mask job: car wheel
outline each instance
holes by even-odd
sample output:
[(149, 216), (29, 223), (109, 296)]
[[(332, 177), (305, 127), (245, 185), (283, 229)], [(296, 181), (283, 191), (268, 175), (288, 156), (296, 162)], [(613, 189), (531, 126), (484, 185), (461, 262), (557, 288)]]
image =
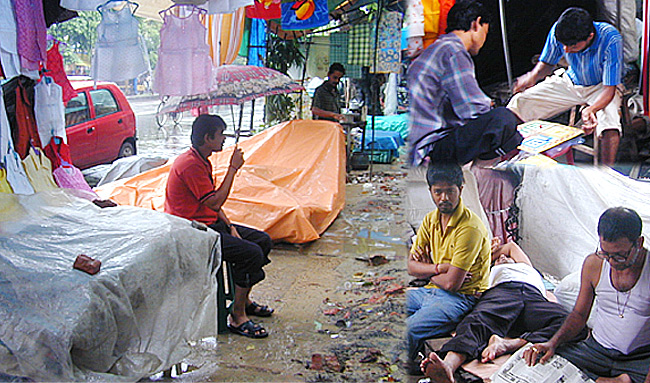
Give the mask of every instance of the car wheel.
[(118, 157), (119, 158), (121, 158), (131, 156), (135, 154), (135, 147), (132, 141), (125, 141), (122, 145), (119, 152)]

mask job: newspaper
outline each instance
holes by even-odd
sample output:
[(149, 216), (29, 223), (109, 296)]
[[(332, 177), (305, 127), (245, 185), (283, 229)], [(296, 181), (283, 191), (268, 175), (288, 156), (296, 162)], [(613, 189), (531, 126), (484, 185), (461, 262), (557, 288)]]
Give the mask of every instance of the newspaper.
[(544, 364), (537, 364), (533, 367), (528, 367), (522, 356), (523, 352), (533, 344), (529, 343), (511, 356), (491, 378), (492, 383), (594, 383), (594, 381), (584, 374), (581, 370), (564, 358), (556, 354), (548, 361)]
[(541, 120), (534, 120), (519, 125), (517, 129), (524, 139), (518, 148), (529, 153), (536, 154), (541, 153), (566, 141), (583, 134), (583, 130), (568, 126)]

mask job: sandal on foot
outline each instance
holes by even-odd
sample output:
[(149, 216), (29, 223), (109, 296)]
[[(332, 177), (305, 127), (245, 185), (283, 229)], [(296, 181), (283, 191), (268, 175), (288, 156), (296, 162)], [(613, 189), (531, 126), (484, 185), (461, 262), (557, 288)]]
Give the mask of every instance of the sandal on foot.
[(228, 324), (228, 330), (233, 333), (251, 338), (264, 338), (268, 336), (268, 332), (260, 325), (255, 323), (251, 320), (245, 322), (239, 326)]
[(269, 317), (273, 314), (274, 310), (265, 305), (260, 305), (255, 302), (250, 303), (252, 304), (246, 306), (245, 311), (247, 315), (249, 315), (261, 317)]

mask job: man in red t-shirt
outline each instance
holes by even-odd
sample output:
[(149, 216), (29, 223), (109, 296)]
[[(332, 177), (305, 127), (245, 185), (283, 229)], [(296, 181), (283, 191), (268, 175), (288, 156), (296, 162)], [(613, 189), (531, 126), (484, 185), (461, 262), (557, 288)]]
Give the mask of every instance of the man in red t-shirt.
[(250, 297), (251, 287), (265, 278), (263, 266), (270, 262), (268, 255), (272, 246), (271, 238), (264, 232), (243, 226), (232, 224), (222, 209), (231, 189), (235, 175), (244, 163), (243, 153), (240, 148), (235, 148), (226, 174), (220, 185), (215, 188), (212, 172), (212, 166), (208, 159), (211, 154), (222, 150), (226, 125), (219, 116), (206, 114), (196, 118), (193, 124), (191, 137), (192, 147), (175, 160), (170, 170), (166, 189), (165, 212), (188, 219), (201, 222), (220, 233), (223, 260), (232, 263), (235, 292), (228, 328), (231, 332), (253, 338), (263, 338), (269, 335), (263, 327), (249, 319), (250, 315), (268, 317), (273, 313), (273, 309), (253, 302)]

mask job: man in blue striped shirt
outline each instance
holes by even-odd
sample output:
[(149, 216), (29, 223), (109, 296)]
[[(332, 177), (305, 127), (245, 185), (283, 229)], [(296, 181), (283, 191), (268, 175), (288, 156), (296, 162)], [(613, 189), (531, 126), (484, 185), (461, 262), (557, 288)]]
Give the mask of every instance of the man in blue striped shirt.
[[(604, 165), (614, 165), (622, 130), (619, 116), (620, 98), (615, 89), (621, 82), (623, 59), (621, 35), (614, 27), (606, 23), (595, 22), (586, 10), (579, 8), (569, 8), (563, 12), (550, 31), (538, 63), (531, 71), (518, 78), (513, 90), (516, 94), (507, 107), (525, 121), (549, 118), (576, 105), (587, 104), (582, 110), (582, 127), (586, 134), (590, 134), (595, 128), (596, 135), (601, 141), (600, 159)], [(565, 72), (562, 68), (549, 77), (556, 65), (563, 56), (570, 66)], [(542, 78), (547, 78), (542, 82), (535, 85)]]
[(490, 17), (480, 2), (470, 1), (457, 1), (448, 13), (446, 34), (441, 36), (412, 63), (408, 71), (408, 82), (410, 101), (410, 124), (409, 141), (411, 146), (410, 159), (412, 164), (417, 166), (428, 156), (432, 163), (443, 162), (453, 162), (464, 164), (476, 158), (492, 159), (516, 149), (522, 138), (515, 128), (520, 121), (513, 113), (504, 108), (492, 108), (490, 99), (480, 88), (475, 76), (474, 64), (471, 57), (477, 54), (485, 42), (489, 27)]

